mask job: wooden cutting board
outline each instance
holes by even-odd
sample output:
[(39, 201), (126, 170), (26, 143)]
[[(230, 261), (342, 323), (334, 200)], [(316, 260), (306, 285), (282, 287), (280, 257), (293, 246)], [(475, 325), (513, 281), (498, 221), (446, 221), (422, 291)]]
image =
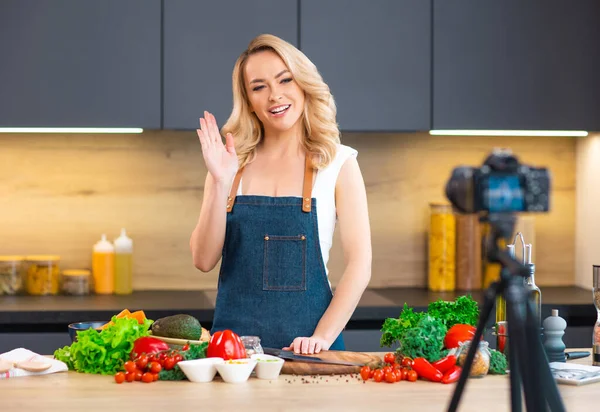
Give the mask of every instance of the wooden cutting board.
[[(309, 362), (290, 361), (286, 360), (282, 368), (281, 374), (310, 375), (352, 374), (353, 373), (360, 373), (361, 366), (350, 366), (330, 364), (325, 364)], [(322, 351), (318, 354), (314, 355), (302, 355), (305, 356), (312, 356), (330, 360), (340, 360), (359, 363), (365, 365), (374, 366), (382, 362), (381, 358), (377, 356), (359, 352), (341, 351)]]

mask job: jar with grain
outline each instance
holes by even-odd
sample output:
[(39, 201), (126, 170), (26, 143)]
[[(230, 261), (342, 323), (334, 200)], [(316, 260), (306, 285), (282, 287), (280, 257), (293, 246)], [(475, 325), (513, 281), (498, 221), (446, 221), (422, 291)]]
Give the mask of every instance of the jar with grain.
[(456, 289), (462, 291), (481, 290), (482, 279), (481, 228), (478, 214), (460, 214), (456, 216)]
[(0, 256), (0, 295), (16, 295), (22, 293), (24, 282), (24, 257), (20, 256)]
[[(469, 374), (469, 378), (479, 378), (484, 377), (488, 373), (490, 365), (491, 355), (488, 342), (486, 341), (480, 341), (478, 345), (472, 365)], [(457, 364), (462, 367), (464, 366), (472, 341), (467, 341), (461, 345), (457, 353)]]
[(456, 248), (456, 220), (451, 205), (447, 204), (431, 203), (430, 209), (429, 245), (428, 258), (428, 282), (429, 290), (438, 292), (455, 290), (456, 274), (455, 270)]
[(26, 289), (28, 294), (33, 295), (57, 295), (59, 292), (60, 278), (60, 267), (59, 269), (60, 260), (60, 256), (43, 255), (38, 256), (29, 256), (25, 258), (26, 272)]
[(71, 270), (65, 270), (62, 272), (61, 285), (61, 292), (66, 295), (82, 296), (90, 294), (91, 284), (91, 270), (81, 270), (73, 269)]

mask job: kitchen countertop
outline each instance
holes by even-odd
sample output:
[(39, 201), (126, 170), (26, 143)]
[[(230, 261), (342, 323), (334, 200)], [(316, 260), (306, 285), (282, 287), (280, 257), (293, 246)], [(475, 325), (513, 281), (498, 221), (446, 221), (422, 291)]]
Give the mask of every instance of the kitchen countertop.
[[(139, 291), (129, 295), (96, 295), (80, 297), (66, 296), (0, 296), (0, 331), (34, 331), (46, 330), (51, 332), (54, 328), (64, 332), (64, 325), (74, 322), (89, 320), (106, 320), (123, 309), (144, 310), (150, 319), (154, 319), (179, 313), (187, 313), (195, 317), (204, 325), (209, 326), (213, 319), (216, 291)], [(439, 299), (452, 300), (456, 297), (470, 292), (458, 292), (436, 293), (420, 288), (387, 288), (383, 289), (366, 289), (348, 325), (348, 329), (379, 329), (385, 318), (398, 316), (404, 303), (419, 310), (425, 310), (428, 303)], [(565, 318), (570, 326), (592, 326), (596, 319), (596, 311), (593, 305), (591, 291), (576, 287), (542, 287), (542, 317), (549, 316), (551, 309), (559, 309), (561, 316)], [(472, 291), (472, 297), (482, 305), (484, 291)]]
[[(207, 410), (214, 411), (228, 410), (259, 411), (271, 410), (285, 411), (380, 410), (401, 410), (438, 411), (446, 410), (455, 386), (423, 381), (412, 382), (402, 381), (394, 384), (365, 382), (349, 375), (306, 377), (282, 375), (275, 381), (252, 379), (242, 384), (226, 384), (217, 376), (212, 383), (170, 382), (161, 381), (148, 384), (139, 382), (116, 384), (111, 376), (80, 374), (73, 371), (49, 375), (0, 380), (0, 390), (2, 394), (2, 411), (27, 411), (32, 410), (55, 411), (105, 411), (112, 408), (130, 411), (166, 410), (189, 411)], [(483, 409), (490, 412), (510, 410), (510, 383), (508, 375), (502, 376), (489, 375), (481, 379), (468, 379), (459, 407), (459, 411), (479, 411)], [(597, 403), (598, 383), (580, 386), (558, 385), (565, 408), (569, 411), (593, 410)], [(568, 362), (591, 365), (591, 357)]]

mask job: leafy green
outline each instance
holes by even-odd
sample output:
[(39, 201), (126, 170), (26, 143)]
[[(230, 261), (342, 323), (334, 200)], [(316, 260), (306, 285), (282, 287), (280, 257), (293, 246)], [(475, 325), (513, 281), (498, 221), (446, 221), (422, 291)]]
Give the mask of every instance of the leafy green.
[(489, 374), (498, 374), (502, 375), (506, 374), (508, 364), (506, 356), (502, 353), (496, 350), (492, 349), (491, 348), (490, 353), (491, 354), (490, 361)]
[[(209, 342), (203, 342), (198, 345), (190, 344), (190, 348), (186, 351), (182, 353), (184, 360), (191, 360), (198, 359), (206, 357), (206, 350)], [(166, 380), (175, 381), (182, 380), (186, 379), (186, 376), (177, 364), (170, 370), (162, 370), (159, 374), (159, 380)]]
[(400, 347), (398, 350), (401, 354), (412, 358), (423, 357), (429, 361), (434, 362), (442, 358), (443, 344), (444, 338), (447, 332), (447, 328), (442, 321), (427, 314), (421, 318), (416, 326), (406, 330), (404, 334), (400, 339)]
[(469, 295), (458, 297), (454, 302), (448, 301), (438, 300), (429, 304), (427, 313), (443, 322), (448, 329), (457, 324), (466, 324), (476, 326), (479, 318), (479, 310), (477, 302)]
[(425, 314), (424, 312), (415, 312), (405, 303), (402, 311), (398, 319), (392, 318), (388, 318), (385, 320), (381, 330), (382, 334), (380, 345), (389, 347), (403, 338), (405, 332), (409, 329), (416, 327)]
[(70, 346), (57, 349), (54, 354), (55, 358), (66, 363), (70, 370), (87, 373), (111, 375), (123, 369), (124, 362), (128, 360), (135, 341), (140, 337), (149, 335), (148, 330), (153, 321), (146, 318), (142, 325), (136, 319), (128, 318), (119, 318), (113, 316), (111, 325), (100, 332), (94, 329), (89, 329), (77, 332), (77, 341)]

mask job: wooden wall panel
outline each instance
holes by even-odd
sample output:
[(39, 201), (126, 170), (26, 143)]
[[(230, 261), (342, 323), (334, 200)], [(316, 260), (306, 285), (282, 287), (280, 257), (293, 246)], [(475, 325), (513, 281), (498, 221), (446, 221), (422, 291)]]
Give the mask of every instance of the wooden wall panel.
[[(105, 232), (110, 239), (118, 236), (121, 226), (126, 228), (135, 241), (134, 289), (216, 289), (218, 267), (207, 275), (193, 268), (189, 247), (189, 237), (197, 220), (201, 203), (205, 169), (198, 140), (194, 132), (156, 131), (135, 135), (0, 135), (0, 254), (27, 254), (50, 253), (62, 255), (62, 268), (90, 267), (92, 245)], [(444, 200), (443, 188), (452, 168), (460, 164), (479, 165), (494, 146), (511, 147), (526, 163), (549, 166), (553, 174), (553, 208), (550, 214), (535, 215), (537, 280), (540, 285), (569, 285), (574, 283), (575, 186), (575, 140), (570, 138), (433, 137), (426, 134), (353, 134), (344, 134), (342, 142), (359, 150), (359, 161), (367, 187), (372, 229), (373, 261), (372, 287), (399, 286), (424, 286), (426, 282), (426, 245), (429, 202)], [(343, 254), (337, 232), (329, 266), (333, 284), (339, 280), (343, 271)]]

